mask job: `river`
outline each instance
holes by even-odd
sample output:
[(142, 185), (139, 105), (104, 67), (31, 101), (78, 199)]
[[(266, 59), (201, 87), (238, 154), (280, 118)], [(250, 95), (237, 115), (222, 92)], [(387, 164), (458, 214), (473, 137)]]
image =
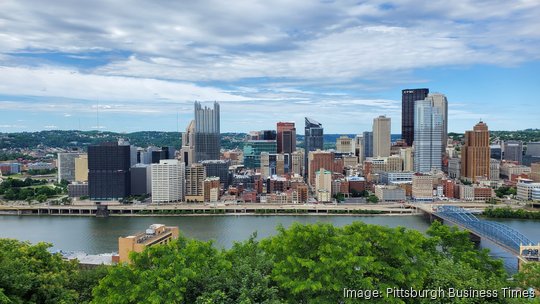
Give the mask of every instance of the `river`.
[[(0, 238), (12, 238), (29, 241), (35, 243), (42, 241), (52, 243), (55, 250), (74, 251), (83, 251), (90, 254), (117, 252), (118, 237), (124, 236), (143, 231), (151, 224), (156, 223), (179, 227), (182, 234), (188, 237), (203, 240), (214, 240), (217, 247), (230, 248), (234, 242), (248, 239), (256, 230), (259, 239), (276, 234), (276, 226), (280, 224), (286, 227), (290, 226), (293, 222), (308, 223), (322, 222), (342, 226), (358, 221), (391, 227), (401, 226), (423, 232), (428, 229), (429, 223), (421, 216), (290, 216), (262, 216), (250, 215), (200, 216), (169, 217), (165, 216), (143, 217), (116, 217), (102, 218), (75, 216), (20, 216), (0, 215)], [(497, 221), (516, 229), (535, 242), (540, 242), (540, 221), (526, 220), (501, 220)], [(504, 259), (507, 270), (514, 272), (517, 266), (516, 258), (491, 242), (482, 239), (481, 247), (488, 248), (492, 251), (492, 256)]]

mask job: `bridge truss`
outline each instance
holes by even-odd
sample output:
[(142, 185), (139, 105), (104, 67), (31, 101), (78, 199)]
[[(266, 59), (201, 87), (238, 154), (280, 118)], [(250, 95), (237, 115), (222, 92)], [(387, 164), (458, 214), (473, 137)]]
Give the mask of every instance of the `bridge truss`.
[(500, 223), (496, 222), (478, 219), (476, 216), (469, 211), (463, 208), (454, 206), (445, 206), (437, 207), (435, 214), (444, 220), (447, 220), (463, 227), (473, 232), (479, 236), (484, 237), (498, 244), (516, 254), (522, 256), (536, 256), (537, 259), (540, 255), (537, 249), (536, 252), (531, 252), (530, 249), (524, 249), (523, 246), (534, 246), (533, 242), (528, 238), (519, 232), (510, 227)]

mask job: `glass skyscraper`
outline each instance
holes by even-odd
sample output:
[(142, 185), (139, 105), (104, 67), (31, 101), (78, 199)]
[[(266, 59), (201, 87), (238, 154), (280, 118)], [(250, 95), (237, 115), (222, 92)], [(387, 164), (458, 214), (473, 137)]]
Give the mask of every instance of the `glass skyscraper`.
[(414, 141), (414, 124), (415, 120), (414, 116), (415, 110), (415, 106), (414, 102), (417, 100), (423, 100), (427, 97), (429, 93), (429, 89), (425, 88), (419, 89), (408, 89), (402, 90), (402, 138), (408, 146), (412, 146)]
[(198, 162), (204, 160), (216, 160), (220, 159), (220, 113), (219, 104), (215, 101), (213, 109), (206, 107), (203, 108), (199, 102), (195, 102), (194, 108), (195, 126), (194, 130), (195, 144), (195, 161)]
[(442, 155), (443, 121), (439, 107), (434, 104), (433, 99), (429, 98), (415, 101), (414, 142), (414, 168), (416, 172), (428, 172), (434, 169), (438, 170), (442, 170)]
[(304, 144), (305, 148), (304, 159), (304, 175), (307, 179), (308, 173), (308, 157), (310, 151), (315, 151), (318, 149), (323, 150), (324, 146), (324, 140), (323, 138), (324, 132), (322, 124), (310, 118), (305, 117), (305, 131)]

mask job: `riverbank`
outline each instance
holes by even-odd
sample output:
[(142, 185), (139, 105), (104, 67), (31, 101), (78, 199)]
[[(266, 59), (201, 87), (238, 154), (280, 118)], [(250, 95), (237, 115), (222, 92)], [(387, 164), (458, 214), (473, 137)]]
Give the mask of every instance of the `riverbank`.
[(511, 209), (506, 207), (504, 208), (489, 208), (484, 211), (483, 216), (487, 218), (511, 219), (519, 219), (536, 220), (540, 220), (540, 211), (529, 211), (522, 209)]

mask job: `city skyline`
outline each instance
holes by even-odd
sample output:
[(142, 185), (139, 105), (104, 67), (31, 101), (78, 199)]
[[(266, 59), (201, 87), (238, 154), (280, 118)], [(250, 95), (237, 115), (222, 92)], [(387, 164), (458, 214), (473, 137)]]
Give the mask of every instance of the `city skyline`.
[(121, 132), (146, 130), (183, 131), (192, 119), (192, 102), (199, 101), (205, 105), (216, 101), (221, 104), (222, 132), (268, 129), (278, 121), (290, 121), (301, 127), (307, 115), (324, 125), (326, 133), (356, 134), (369, 130), (373, 118), (383, 115), (392, 118), (392, 134), (401, 133), (401, 90), (411, 88), (429, 88), (432, 93), (440, 92), (448, 97), (448, 132), (464, 132), (481, 119), (490, 125), (490, 130), (517, 130), (536, 127), (540, 90), (537, 77), (540, 66), (540, 35), (533, 30), (539, 26), (540, 3), (525, 0), (512, 2), (498, 1), (481, 2), (466, 0), (435, 4), (409, 0), (404, 2), (390, 1), (367, 1), (359, 4), (346, 1), (259, 3), (228, 3), (210, 2), (157, 4), (140, 1), (127, 8), (111, 1), (96, 1), (91, 4), (71, 3), (53, 4), (36, 1), (8, 1), (0, 3), (0, 110), (3, 115), (0, 132), (14, 132), (59, 129), (103, 130)]

